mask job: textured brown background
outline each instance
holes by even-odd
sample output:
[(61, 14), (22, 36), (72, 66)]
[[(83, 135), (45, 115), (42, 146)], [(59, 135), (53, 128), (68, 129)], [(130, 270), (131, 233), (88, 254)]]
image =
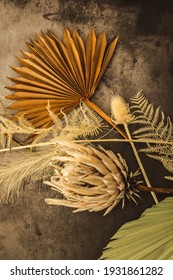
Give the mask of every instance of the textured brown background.
[[(18, 65), (15, 55), (20, 55), (20, 49), (27, 50), (25, 43), (30, 38), (35, 38), (35, 32), (40, 34), (40, 30), (46, 31), (50, 29), (61, 38), (64, 26), (72, 30), (77, 28), (84, 40), (90, 28), (94, 27), (98, 35), (103, 30), (106, 30), (108, 41), (116, 35), (120, 36), (118, 47), (97, 91), (94, 96), (95, 101), (105, 112), (109, 112), (109, 104), (112, 93), (121, 93), (127, 101), (131, 96), (142, 89), (146, 97), (157, 106), (161, 105), (164, 112), (172, 117), (173, 95), (173, 2), (156, 0), (144, 1), (130, 0), (100, 1), (92, 0), (88, 1), (60, 0), (0, 0), (0, 90), (5, 94), (9, 93), (3, 87), (10, 83), (5, 76), (15, 76), (9, 66), (14, 66)], [(85, 213), (73, 214), (71, 209), (46, 205), (43, 199), (54, 195), (46, 186), (33, 185), (31, 183), (22, 190), (19, 200), (13, 205), (0, 206), (0, 259), (96, 259), (100, 256), (102, 249), (108, 242), (110, 238), (124, 222), (137, 218), (152, 202), (151, 194), (143, 194), (138, 206), (132, 203), (127, 203), (123, 212), (120, 205), (104, 218), (102, 213)], [(143, 160), (152, 184), (162, 186), (172, 185), (162, 177), (167, 173), (160, 164), (142, 155)], [(137, 166), (132, 153), (127, 144), (104, 145), (121, 153), (126, 159), (131, 170), (136, 170)]]

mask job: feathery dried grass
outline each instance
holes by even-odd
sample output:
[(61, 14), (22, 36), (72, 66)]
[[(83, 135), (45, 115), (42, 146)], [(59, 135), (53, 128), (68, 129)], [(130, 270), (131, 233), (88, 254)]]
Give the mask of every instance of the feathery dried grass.
[(55, 155), (56, 149), (54, 146), (54, 148), (40, 149), (36, 152), (27, 151), (13, 152), (10, 157), (9, 154), (4, 154), (1, 160), (0, 173), (0, 203), (6, 203), (10, 201), (14, 201), (17, 196), (19, 195), (19, 191), (23, 184), (30, 181), (35, 182), (41, 179), (46, 178), (51, 175), (52, 169), (53, 168), (49, 165), (51, 158)]
[[(49, 164), (53, 156), (58, 152), (57, 149), (56, 141), (62, 139), (71, 140), (80, 137), (90, 135), (97, 134), (101, 128), (102, 124), (100, 117), (96, 116), (94, 112), (85, 105), (86, 104), (81, 103), (80, 107), (67, 115), (64, 114), (64, 120), (61, 120), (48, 108), (49, 113), (54, 123), (54, 125), (46, 129), (36, 129), (32, 127), (29, 122), (23, 119), (19, 119), (19, 124), (14, 123), (13, 121), (4, 116), (0, 116), (0, 127), (1, 143), (3, 145), (2, 136), (12, 139), (12, 136), (17, 133), (38, 133), (31, 147), (33, 151), (27, 151), (29, 150), (14, 152), (3, 154), (0, 167), (0, 202), (6, 202), (9, 200), (13, 200), (18, 194), (21, 187), (24, 182), (30, 180), (34, 182), (38, 180), (42, 179), (51, 174), (52, 167)], [(37, 143), (41, 143), (46, 144), (47, 140), (49, 144), (52, 142), (51, 146), (38, 147), (33, 146)], [(25, 147), (19, 146), (23, 148)]]

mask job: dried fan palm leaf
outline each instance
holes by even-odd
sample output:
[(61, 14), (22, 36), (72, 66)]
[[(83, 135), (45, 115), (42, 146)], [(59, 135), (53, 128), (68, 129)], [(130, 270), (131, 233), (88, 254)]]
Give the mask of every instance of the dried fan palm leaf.
[[(107, 47), (106, 33), (102, 32), (97, 39), (93, 28), (91, 29), (86, 40), (86, 47), (81, 38), (76, 30), (71, 35), (68, 29), (64, 30), (62, 43), (56, 36), (50, 32), (48, 34), (42, 33), (42, 36), (37, 35), (37, 41), (32, 40), (28, 45), (30, 52), (21, 51), (25, 58), (18, 58), (22, 67), (13, 67), (11, 68), (21, 76), (17, 78), (10, 78), (16, 85), (6, 87), (16, 93), (6, 96), (6, 98), (16, 101), (7, 107), (19, 111), (14, 115), (14, 119), (22, 114), (37, 128), (44, 127), (48, 127), (52, 124), (52, 120), (46, 109), (47, 104), (47, 100), (49, 100), (51, 110), (55, 113), (58, 117), (62, 115), (61, 109), (65, 113), (69, 112), (78, 105), (82, 99), (90, 107), (96, 111), (113, 126), (116, 126), (105, 113), (89, 100), (94, 93), (111, 59), (118, 41), (118, 37)], [(123, 133), (120, 129), (122, 135)]]
[(63, 152), (61, 156), (58, 155), (53, 158), (52, 164), (55, 169), (55, 175), (51, 177), (51, 182), (44, 182), (52, 187), (52, 189), (64, 194), (64, 199), (46, 199), (46, 203), (54, 205), (60, 205), (77, 208), (74, 212), (89, 210), (90, 211), (100, 211), (104, 209), (107, 209), (104, 215), (108, 214), (122, 199), (122, 204), (124, 207), (124, 201), (126, 197), (135, 201), (135, 196), (139, 196), (137, 191), (133, 186), (133, 181), (132, 179), (137, 173), (133, 175), (132, 173), (129, 174), (127, 165), (124, 159), (118, 154), (117, 156), (111, 151), (106, 150), (102, 147), (99, 147), (99, 150), (89, 146), (85, 146), (68, 142), (60, 141), (62, 142), (58, 142), (59, 148), (57, 150)]

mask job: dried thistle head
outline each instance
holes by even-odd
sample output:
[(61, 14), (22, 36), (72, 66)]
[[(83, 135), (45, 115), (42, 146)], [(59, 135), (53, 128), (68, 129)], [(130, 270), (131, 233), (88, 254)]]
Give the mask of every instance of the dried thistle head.
[(100, 146), (98, 150), (90, 146), (85, 146), (64, 141), (62, 142), (58, 142), (59, 148), (58, 150), (62, 152), (62, 156), (57, 155), (53, 159), (52, 165), (55, 167), (55, 175), (51, 177), (51, 181), (46, 183), (52, 187), (52, 189), (62, 193), (64, 197), (63, 199), (46, 199), (46, 203), (54, 205), (61, 205), (76, 208), (75, 212), (87, 210), (91, 211), (100, 211), (106, 209), (104, 215), (108, 214), (121, 200), (124, 207), (125, 197), (126, 197), (135, 201), (134, 197), (139, 195), (133, 187), (132, 181), (133, 175), (131, 172), (129, 175), (127, 164), (120, 154), (115, 155), (112, 151), (109, 151)]
[(111, 101), (111, 105), (112, 119), (116, 124), (122, 124), (131, 122), (134, 118), (134, 117), (130, 112), (128, 104), (125, 101), (120, 95), (116, 95), (118, 96), (114, 96)]

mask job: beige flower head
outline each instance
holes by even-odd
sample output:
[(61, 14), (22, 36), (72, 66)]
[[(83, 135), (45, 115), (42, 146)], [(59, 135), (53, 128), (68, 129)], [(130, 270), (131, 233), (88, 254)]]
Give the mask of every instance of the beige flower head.
[(116, 123), (114, 124), (122, 124), (131, 122), (134, 118), (134, 117), (130, 112), (128, 104), (125, 101), (120, 95), (116, 95), (118, 96), (114, 96), (111, 101), (111, 107), (112, 117), (112, 121)]
[(112, 151), (105, 150), (102, 146), (97, 149), (90, 146), (85, 146), (64, 141), (58, 143), (59, 147), (59, 151), (62, 151), (62, 156), (57, 155), (53, 159), (52, 164), (55, 168), (55, 175), (51, 177), (51, 182), (44, 182), (51, 186), (53, 190), (63, 194), (64, 198), (62, 199), (46, 199), (46, 203), (54, 205), (61, 205), (76, 208), (75, 212), (87, 210), (91, 211), (98, 211), (106, 209), (104, 215), (108, 214), (121, 200), (124, 207), (125, 196), (129, 199), (135, 200), (134, 196), (138, 196), (137, 191), (133, 188), (132, 181), (133, 175), (129, 174), (127, 165), (124, 159), (119, 154), (115, 155)]

